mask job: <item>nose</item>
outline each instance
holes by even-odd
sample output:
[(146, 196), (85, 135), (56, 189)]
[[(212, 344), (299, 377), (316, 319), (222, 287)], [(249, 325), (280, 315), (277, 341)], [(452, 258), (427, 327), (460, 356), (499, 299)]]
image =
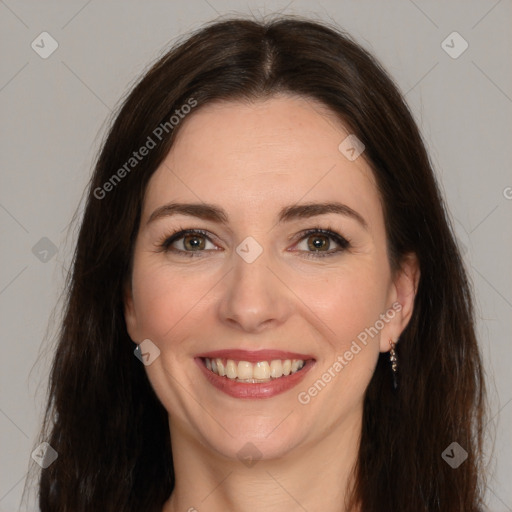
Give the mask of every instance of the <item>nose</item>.
[(221, 322), (241, 331), (256, 333), (264, 330), (282, 325), (292, 313), (293, 303), (291, 292), (279, 277), (279, 273), (276, 265), (272, 265), (271, 258), (267, 257), (266, 250), (254, 261), (249, 263), (237, 254), (233, 253), (233, 268), (222, 282), (222, 297), (219, 303), (218, 312)]

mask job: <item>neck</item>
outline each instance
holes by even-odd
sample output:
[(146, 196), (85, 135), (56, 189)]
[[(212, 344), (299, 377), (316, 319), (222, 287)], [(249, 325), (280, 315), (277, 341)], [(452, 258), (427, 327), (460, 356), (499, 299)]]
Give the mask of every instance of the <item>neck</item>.
[(256, 505), (267, 512), (318, 510), (325, 512), (348, 512), (344, 504), (348, 485), (352, 481), (354, 465), (358, 454), (362, 412), (358, 412), (324, 434), (322, 438), (305, 442), (278, 458), (268, 459), (263, 458), (247, 465), (236, 459), (230, 459), (205, 447), (169, 419), (175, 474), (175, 487), (162, 512), (194, 512), (206, 509), (210, 512), (223, 512), (230, 509), (239, 512), (252, 512)]

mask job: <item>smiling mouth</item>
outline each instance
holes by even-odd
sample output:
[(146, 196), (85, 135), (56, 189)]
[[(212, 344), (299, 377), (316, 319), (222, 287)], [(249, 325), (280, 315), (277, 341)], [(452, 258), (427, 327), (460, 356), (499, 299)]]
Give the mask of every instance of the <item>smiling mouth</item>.
[(200, 357), (201, 361), (208, 370), (217, 375), (233, 381), (244, 383), (264, 383), (283, 378), (301, 371), (308, 361), (315, 361), (312, 359), (303, 360), (299, 359), (276, 359), (260, 361), (253, 363), (247, 361), (222, 358), (210, 358)]

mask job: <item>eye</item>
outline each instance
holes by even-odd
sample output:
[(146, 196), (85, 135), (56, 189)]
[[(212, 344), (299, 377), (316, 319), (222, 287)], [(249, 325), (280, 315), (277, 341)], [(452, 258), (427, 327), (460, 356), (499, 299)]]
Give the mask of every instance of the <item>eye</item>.
[[(199, 256), (199, 253), (203, 252), (206, 250), (217, 250), (216, 247), (211, 241), (206, 231), (194, 229), (181, 229), (172, 234), (165, 236), (163, 241), (158, 244), (165, 252), (171, 252), (180, 253), (189, 256)], [(212, 246), (208, 248), (207, 243)]]
[[(339, 234), (329, 229), (314, 228), (301, 233), (301, 242), (295, 245), (298, 249), (305, 252), (304, 256), (309, 257), (321, 257), (330, 256), (343, 251), (350, 246), (350, 242)], [(338, 246), (332, 250), (332, 245)]]

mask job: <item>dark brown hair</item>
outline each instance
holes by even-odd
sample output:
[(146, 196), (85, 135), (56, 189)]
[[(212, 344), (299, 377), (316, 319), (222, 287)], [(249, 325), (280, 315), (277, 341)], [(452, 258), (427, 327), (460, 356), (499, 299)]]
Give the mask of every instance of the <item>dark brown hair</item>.
[[(364, 155), (375, 174), (382, 200), (392, 268), (396, 270), (405, 254), (416, 253), (421, 271), (412, 317), (397, 346), (400, 374), (399, 389), (392, 390), (388, 354), (381, 354), (364, 399), (363, 426), (351, 502), (365, 512), (475, 512), (483, 503), (482, 447), (485, 395), (482, 366), (475, 334), (471, 293), (465, 271), (421, 135), (400, 93), (376, 59), (339, 29), (303, 19), (286, 17), (264, 22), (236, 19), (211, 23), (172, 48), (149, 69), (125, 99), (112, 122), (91, 179), (71, 271), (67, 280), (65, 309), (50, 376), (47, 406), (40, 441), (47, 441), (58, 453), (58, 459), (40, 474), (39, 495), (40, 512), (159, 512), (175, 486), (167, 413), (153, 391), (126, 330), (123, 309), (123, 288), (130, 276), (132, 254), (147, 182), (166, 156), (182, 123), (167, 131), (153, 150), (105, 194), (98, 192), (164, 122), (193, 97), (198, 107), (216, 100), (251, 101), (282, 93), (315, 99), (325, 105), (366, 147)], [(454, 441), (467, 451), (468, 459), (455, 470), (440, 455)]]

